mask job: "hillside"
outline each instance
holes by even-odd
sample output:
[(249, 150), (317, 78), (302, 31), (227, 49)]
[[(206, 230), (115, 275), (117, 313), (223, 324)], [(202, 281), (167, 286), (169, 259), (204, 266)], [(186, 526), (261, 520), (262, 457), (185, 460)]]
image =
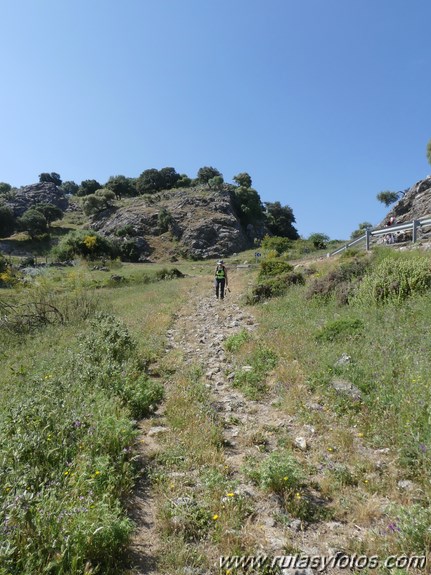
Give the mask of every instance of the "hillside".
[[(201, 259), (224, 257), (252, 247), (256, 239), (262, 239), (268, 230), (263, 209), (258, 194), (253, 190), (244, 190), (241, 201), (235, 196), (235, 186), (224, 184), (216, 189), (202, 183), (185, 188), (175, 188), (154, 193), (122, 198), (115, 197), (112, 191), (102, 189), (93, 194), (79, 197), (64, 193), (61, 187), (49, 182), (28, 185), (14, 191), (6, 200), (5, 204), (15, 222), (7, 226), (20, 230), (20, 219), (27, 210), (36, 209), (42, 205), (52, 205), (64, 211), (64, 217), (49, 228), (42, 228), (34, 232), (35, 236), (44, 237), (45, 255), (50, 247), (54, 246), (66, 232), (79, 228), (93, 230), (115, 242), (123, 260), (141, 262), (167, 260), (175, 261), (182, 258)], [(39, 254), (41, 245), (26, 245), (23, 238), (12, 237), (0, 243), (0, 249), (11, 255), (32, 255), (32, 248)], [(258, 207), (257, 214), (250, 215), (248, 202), (257, 202)], [(97, 207), (87, 210), (90, 201), (98, 203)], [(5, 234), (0, 229), (0, 237), (7, 238)], [(51, 237), (48, 242), (47, 230)], [(111, 195), (104, 197), (105, 192)]]
[[(112, 263), (125, 279), (119, 283), (102, 282), (104, 272), (82, 264), (74, 269), (49, 267), (23, 286), (2, 291), (0, 341), (4, 352), (0, 406), (1, 454), (0, 532), (8, 547), (0, 558), (0, 571), (30, 575), (44, 572), (82, 574), (131, 575), (294, 573), (267, 567), (279, 556), (302, 558), (300, 573), (316, 575), (331, 561), (326, 573), (341, 575), (349, 564), (355, 574), (374, 556), (374, 566), (368, 571), (383, 575), (385, 558), (399, 554), (398, 574), (420, 575), (429, 550), (431, 452), (429, 382), (431, 347), (427, 324), (431, 306), (430, 255), (377, 248), (372, 254), (348, 254), (339, 259), (305, 260), (293, 271), (282, 258), (269, 258), (260, 267), (236, 265), (240, 258), (228, 259), (230, 291), (223, 302), (213, 297), (213, 262), (181, 262), (181, 279), (161, 280), (171, 275), (133, 264)], [(253, 570), (235, 560), (252, 556), (262, 563)], [(405, 568), (416, 555), (422, 561)], [(265, 305), (244, 305), (254, 301)]]
[(203, 259), (220, 257), (244, 250), (252, 246), (255, 237), (263, 237), (266, 231), (265, 226), (242, 226), (232, 201), (232, 195), (229, 189), (213, 190), (203, 186), (198, 186), (186, 189), (173, 190), (131, 199), (121, 202), (119, 206), (114, 206), (91, 217), (89, 223), (90, 228), (110, 237), (123, 237), (122, 241), (132, 241), (141, 253), (140, 258), (144, 259), (153, 255), (157, 258), (159, 250), (167, 257), (189, 257), (193, 259)]
[(417, 182), (407, 189), (400, 199), (393, 207), (380, 224), (379, 227), (383, 227), (388, 220), (393, 216), (398, 224), (421, 218), (426, 217), (431, 215), (431, 174), (425, 178)]

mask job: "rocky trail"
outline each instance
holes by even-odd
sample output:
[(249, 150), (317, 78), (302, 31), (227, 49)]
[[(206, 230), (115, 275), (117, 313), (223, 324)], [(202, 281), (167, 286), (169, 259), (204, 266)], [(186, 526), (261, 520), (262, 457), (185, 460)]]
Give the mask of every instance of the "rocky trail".
[[(226, 339), (244, 329), (255, 335), (258, 327), (252, 308), (240, 307), (240, 297), (246, 287), (247, 277), (236, 272), (230, 279), (231, 291), (222, 302), (209, 293), (208, 286), (200, 286), (191, 293), (187, 306), (180, 310), (167, 334), (167, 352), (182, 351), (185, 371), (190, 366), (198, 366), (204, 375), (204, 383), (211, 395), (211, 404), (223, 430), (223, 457), (237, 485), (235, 492), (251, 502), (253, 510), (248, 529), (253, 531), (259, 554), (273, 557), (295, 552), (310, 555), (330, 556), (345, 551), (347, 541), (360, 540), (365, 531), (353, 521), (324, 519), (308, 524), (297, 518), (281, 521), (279, 517), (286, 517), (280, 495), (259, 489), (244, 473), (244, 464), (248, 456), (262, 457), (262, 451), (268, 454), (278, 449), (280, 437), (286, 438), (293, 450), (302, 461), (306, 461), (314, 443), (319, 441), (312, 423), (305, 424), (283, 410), (275, 393), (270, 391), (264, 399), (257, 401), (251, 400), (233, 386), (234, 371), (240, 369), (246, 370), (250, 367), (234, 365), (225, 348)], [(157, 559), (160, 547), (160, 534), (157, 524), (157, 510), (150, 483), (144, 471), (143, 477), (138, 485), (131, 515), (137, 524), (137, 528), (131, 551), (132, 575), (166, 575), (166, 571), (159, 571)], [(141, 422), (141, 459), (144, 470), (154, 455), (164, 449), (161, 440), (167, 429), (163, 404), (153, 419)], [(211, 570), (183, 569), (176, 572), (205, 575), (221, 572), (215, 565)], [(285, 568), (283, 574), (313, 575), (310, 568), (299, 570)], [(318, 491), (308, 493), (319, 504), (325, 505)], [(311, 414), (320, 407), (311, 405)], [(338, 573), (337, 569), (328, 569), (332, 573)], [(167, 396), (172, 392), (168, 385)], [(386, 456), (379, 454), (380, 460)]]

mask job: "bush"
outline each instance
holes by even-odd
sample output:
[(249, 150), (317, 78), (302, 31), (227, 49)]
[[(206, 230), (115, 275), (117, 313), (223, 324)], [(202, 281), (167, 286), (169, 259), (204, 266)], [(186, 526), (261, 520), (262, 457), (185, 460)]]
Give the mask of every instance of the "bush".
[(354, 336), (364, 328), (364, 324), (362, 320), (349, 318), (342, 318), (329, 323), (320, 330), (316, 337), (317, 341), (332, 341), (341, 338), (346, 339), (351, 336)]
[(185, 277), (183, 273), (179, 270), (176, 268), (166, 269), (168, 268), (163, 268), (155, 273), (155, 281), (171, 280), (172, 279), (181, 278)]
[(91, 260), (102, 257), (115, 258), (117, 254), (114, 244), (108, 239), (92, 231), (81, 230), (77, 230), (71, 232), (62, 238), (59, 243), (52, 251), (52, 255), (60, 261), (66, 261), (78, 256)]
[(285, 252), (290, 248), (292, 244), (291, 240), (285, 237), (274, 236), (270, 236), (266, 235), (262, 241), (262, 248), (266, 250), (275, 250), (278, 255), (280, 255)]
[(252, 461), (250, 466), (246, 467), (246, 472), (250, 479), (260, 487), (266, 490), (281, 494), (291, 490), (296, 490), (300, 488), (304, 481), (304, 473), (292, 454), (286, 451), (275, 451), (266, 457), (260, 464), (256, 464), (256, 461)]
[(339, 303), (348, 303), (353, 295), (359, 282), (365, 274), (370, 265), (370, 259), (360, 258), (354, 258), (353, 260), (343, 263), (337, 268), (333, 270), (323, 277), (315, 279), (310, 285), (305, 296), (309, 299), (315, 297), (327, 298), (333, 295), (336, 295)]
[(251, 297), (248, 298), (248, 302), (252, 304), (257, 303), (275, 297), (284, 295), (289, 287), (293, 285), (302, 285), (305, 283), (305, 279), (302, 273), (293, 271), (285, 274), (261, 281), (257, 285), (253, 287)]
[(431, 270), (429, 257), (421, 255), (408, 254), (407, 257), (399, 257), (397, 258), (389, 257), (379, 262), (369, 274), (362, 281), (354, 301), (365, 305), (376, 304), (383, 304), (390, 301), (400, 303), (409, 297), (415, 294), (423, 294), (431, 288)]
[(240, 370), (235, 375), (233, 385), (240, 388), (246, 396), (252, 399), (258, 399), (266, 392), (267, 388), (265, 381), (267, 373), (276, 367), (278, 359), (277, 356), (272, 350), (262, 346), (255, 351), (249, 359), (249, 370)]
[(136, 343), (132, 339), (126, 327), (109, 314), (97, 314), (95, 319), (90, 322), (89, 330), (82, 340), (81, 347), (81, 359), (79, 371), (79, 376), (85, 380), (101, 387), (119, 398), (130, 410), (135, 418), (146, 416), (151, 410), (163, 397), (163, 386), (151, 380), (143, 373), (136, 356)]
[(261, 263), (260, 268), (258, 279), (260, 279), (277, 276), (284, 274), (293, 270), (293, 266), (288, 263), (280, 260), (274, 259), (269, 259), (271, 260), (266, 260)]

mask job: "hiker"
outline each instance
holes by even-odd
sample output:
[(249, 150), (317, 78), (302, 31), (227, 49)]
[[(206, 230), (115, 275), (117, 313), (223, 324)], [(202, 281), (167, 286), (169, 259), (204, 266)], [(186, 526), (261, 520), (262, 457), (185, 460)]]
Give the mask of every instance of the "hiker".
[(218, 300), (220, 294), (220, 299), (224, 299), (224, 295), (225, 287), (228, 288), (228, 282), (227, 271), (225, 266), (223, 260), (218, 260), (215, 270), (215, 282), (216, 296)]

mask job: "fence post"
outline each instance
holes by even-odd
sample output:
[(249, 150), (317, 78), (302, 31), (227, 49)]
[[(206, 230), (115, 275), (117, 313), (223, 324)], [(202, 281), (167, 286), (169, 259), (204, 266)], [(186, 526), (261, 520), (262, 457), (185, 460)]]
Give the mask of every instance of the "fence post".
[(366, 251), (369, 251), (370, 249), (370, 239), (371, 233), (369, 228), (366, 228), (365, 234), (366, 246)]
[(412, 223), (412, 242), (414, 242), (414, 244), (417, 240), (417, 230), (419, 226), (420, 225), (418, 220), (413, 220)]

